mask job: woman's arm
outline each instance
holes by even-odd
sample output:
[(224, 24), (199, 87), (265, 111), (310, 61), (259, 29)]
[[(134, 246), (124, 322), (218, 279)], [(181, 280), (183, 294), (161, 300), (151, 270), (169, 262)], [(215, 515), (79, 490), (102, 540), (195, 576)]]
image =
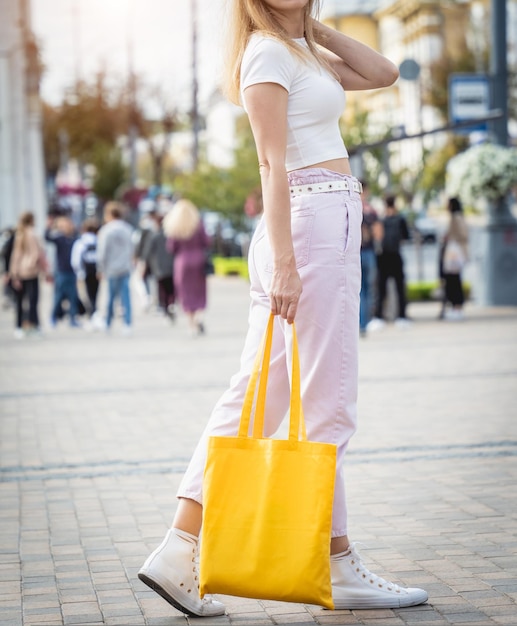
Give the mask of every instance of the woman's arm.
[(13, 244), (13, 250), (11, 256), (8, 272), (9, 276), (13, 282), (18, 281), (20, 268), (21, 252), (20, 237), (15, 236)]
[(315, 38), (318, 44), (327, 50), (322, 51), (332, 67), (339, 77), (344, 90), (364, 90), (387, 87), (393, 84), (399, 76), (398, 68), (388, 59), (371, 48), (315, 20), (313, 24)]
[(264, 217), (273, 255), (273, 272), (269, 295), (272, 314), (279, 314), (291, 324), (294, 320), (302, 288), (301, 281), (297, 270), (291, 231), (290, 195), (285, 164), (287, 137), (287, 114), (288, 92), (277, 83), (261, 83), (252, 85), (244, 90), (245, 102), (256, 145), (261, 177), (264, 212)]

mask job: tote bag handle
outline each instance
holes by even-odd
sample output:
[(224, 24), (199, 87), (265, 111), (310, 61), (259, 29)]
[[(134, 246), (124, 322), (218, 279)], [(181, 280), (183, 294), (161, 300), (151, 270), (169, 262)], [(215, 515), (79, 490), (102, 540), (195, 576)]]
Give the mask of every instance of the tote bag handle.
[[(248, 437), (249, 427), (254, 400), (260, 371), (260, 379), (258, 390), (253, 423), (253, 438), (263, 438), (266, 394), (272, 343), (274, 320), (274, 315), (270, 314), (267, 327), (259, 350), (255, 359), (245, 395), (238, 434), (239, 437)], [(298, 344), (295, 325), (293, 322), (292, 327), (293, 338), (292, 345), (292, 366), (290, 408), (289, 440), (306, 440), (306, 430), (301, 397), (300, 370)]]

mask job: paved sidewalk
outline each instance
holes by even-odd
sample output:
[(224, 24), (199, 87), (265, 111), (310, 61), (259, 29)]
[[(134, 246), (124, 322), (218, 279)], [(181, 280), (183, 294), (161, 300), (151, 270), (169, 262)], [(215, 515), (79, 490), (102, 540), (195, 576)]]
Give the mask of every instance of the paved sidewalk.
[[(464, 323), (437, 322), (438, 304), (410, 305), (413, 327), (403, 331), (390, 326), (360, 342), (360, 427), (351, 445), (347, 463), (351, 538), (364, 543), (361, 552), (371, 569), (406, 585), (426, 587), (430, 602), (420, 607), (392, 610), (330, 612), (311, 606), (226, 598), (227, 616), (211, 619), (188, 619), (146, 588), (135, 576), (146, 555), (161, 541), (176, 507), (175, 490), (213, 404), (237, 367), (247, 318), (247, 284), (240, 279), (211, 277), (206, 337), (189, 338), (182, 316), (173, 326), (155, 313), (137, 313), (133, 336), (87, 332), (62, 326), (42, 339), (14, 340), (12, 311), (0, 311), (0, 625), (5, 626), (81, 625), (168, 626), (189, 624), (250, 626), (276, 624), (374, 624), (378, 626), (473, 624), (517, 624), (517, 308), (483, 309), (470, 304)], [(47, 292), (40, 312), (49, 312)]]

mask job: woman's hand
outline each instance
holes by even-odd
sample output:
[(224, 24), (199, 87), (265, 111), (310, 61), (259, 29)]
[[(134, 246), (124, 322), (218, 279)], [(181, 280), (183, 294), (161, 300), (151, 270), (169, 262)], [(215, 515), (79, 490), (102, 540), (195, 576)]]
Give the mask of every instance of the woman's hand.
[(13, 277), (11, 280), (11, 284), (14, 290), (18, 292), (20, 292), (22, 289), (22, 283), (20, 279)]
[(366, 90), (386, 87), (390, 86), (398, 79), (399, 73), (397, 66), (385, 57), (368, 46), (320, 22), (313, 20), (312, 24), (316, 42), (325, 49), (322, 52), (333, 69), (339, 77), (343, 90)]
[(299, 301), (302, 291), (302, 285), (300, 277), (296, 268), (294, 265), (278, 267), (274, 270), (269, 293), (271, 309), (272, 315), (279, 315), (291, 325), (294, 321)]

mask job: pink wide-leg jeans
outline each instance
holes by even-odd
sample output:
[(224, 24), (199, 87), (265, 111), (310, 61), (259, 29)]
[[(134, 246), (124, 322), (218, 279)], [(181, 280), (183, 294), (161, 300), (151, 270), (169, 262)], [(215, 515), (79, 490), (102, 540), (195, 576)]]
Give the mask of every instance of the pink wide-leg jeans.
[[(347, 518), (344, 473), (344, 454), (356, 427), (358, 372), (358, 341), (360, 274), (360, 228), (362, 217), (362, 206), (359, 194), (352, 191), (333, 191), (324, 193), (300, 195), (291, 198), (293, 244), (303, 290), (296, 316), (296, 323), (300, 356), (302, 398), (309, 440), (337, 444), (337, 466), (333, 511), (332, 538), (347, 535)], [(178, 490), (178, 497), (190, 498), (202, 504), (202, 486), (208, 436), (233, 436), (237, 434), (244, 396), (250, 374), (270, 313), (268, 290), (272, 273), (272, 255), (263, 219), (255, 231), (249, 251), (250, 293), (249, 327), (242, 354), (239, 372), (232, 377), (229, 388), (222, 396), (215, 407)], [(289, 379), (290, 375), (291, 333), (286, 331), (286, 322), (276, 317), (266, 404), (265, 436), (275, 433), (288, 411), (290, 392)], [(325, 169), (313, 168), (289, 173), (289, 185), (299, 185), (336, 180), (356, 180)]]

